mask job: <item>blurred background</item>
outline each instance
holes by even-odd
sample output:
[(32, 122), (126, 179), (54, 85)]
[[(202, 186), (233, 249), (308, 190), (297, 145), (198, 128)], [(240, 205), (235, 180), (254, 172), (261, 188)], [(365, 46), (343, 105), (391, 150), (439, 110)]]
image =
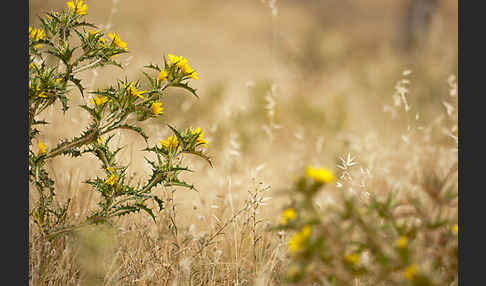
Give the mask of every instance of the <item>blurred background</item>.
[[(118, 57), (125, 68), (108, 67), (84, 74), (83, 83), (90, 89), (105, 87), (118, 79), (143, 80), (143, 65), (162, 62), (162, 56), (169, 53), (184, 56), (198, 73), (200, 79), (191, 81), (201, 98), (196, 98), (183, 91), (174, 90), (164, 101), (165, 116), (142, 123), (154, 145), (170, 134), (166, 123), (182, 128), (201, 125), (209, 142), (208, 152), (213, 158), (213, 168), (196, 159), (190, 161), (195, 173), (187, 180), (199, 188), (199, 193), (181, 192), (176, 200), (182, 208), (211, 203), (230, 194), (245, 197), (252, 180), (261, 181), (275, 189), (286, 186), (308, 164), (335, 168), (341, 157), (351, 152), (364, 166), (373, 167), (377, 175), (382, 169), (400, 176), (402, 169), (389, 170), (383, 157), (399, 150), (400, 142), (408, 140), (410, 122), (417, 128), (428, 126), (438, 118), (444, 120), (444, 104), (458, 69), (458, 2), (450, 0), (206, 0), (155, 1), (102, 0), (88, 2), (88, 19), (107, 32), (117, 31), (131, 53)], [(83, 210), (90, 200), (87, 187), (82, 181), (101, 172), (92, 167), (94, 161), (91, 157), (66, 161), (52, 161), (52, 169), (57, 170), (56, 181), (61, 188), (79, 193), (78, 209)], [(74, 105), (66, 115), (50, 110), (45, 115), (53, 124), (43, 131), (42, 140), (52, 147), (59, 139), (77, 135), (88, 123), (86, 114)], [(148, 176), (141, 149), (145, 147), (143, 140), (128, 133), (122, 133), (119, 142), (126, 147), (120, 154), (120, 161), (132, 165), (129, 169), (135, 180), (145, 180)], [(32, 26), (38, 26), (38, 16), (48, 11), (66, 9), (65, 0), (30, 0), (29, 20)], [(440, 130), (431, 128), (422, 143), (453, 147), (455, 143)], [(396, 101), (397, 81), (407, 78), (407, 99), (411, 109), (406, 112)], [(394, 162), (399, 165), (410, 159), (409, 151), (401, 150)], [(187, 212), (183, 215), (189, 220), (196, 213)], [(74, 128), (65, 124), (67, 118), (73, 122)]]

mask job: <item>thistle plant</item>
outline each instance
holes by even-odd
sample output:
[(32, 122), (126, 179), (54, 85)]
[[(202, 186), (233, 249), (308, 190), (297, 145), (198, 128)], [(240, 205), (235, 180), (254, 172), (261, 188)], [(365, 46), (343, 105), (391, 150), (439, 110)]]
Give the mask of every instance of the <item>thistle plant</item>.
[[(117, 32), (105, 32), (86, 20), (88, 5), (81, 0), (66, 2), (67, 9), (56, 12), (50, 12), (40, 18), (40, 28), (29, 27), (29, 125), (29, 172), (30, 192), (36, 192), (36, 198), (29, 213), (44, 239), (50, 240), (84, 225), (112, 222), (112, 218), (143, 211), (156, 221), (156, 212), (164, 209), (164, 201), (153, 193), (158, 186), (177, 186), (190, 189), (195, 187), (180, 178), (181, 173), (193, 171), (184, 162), (183, 153), (194, 154), (212, 163), (206, 154), (207, 142), (201, 128), (178, 129), (172, 126), (167, 126), (174, 135), (153, 146), (149, 146), (148, 137), (136, 123), (161, 116), (164, 112), (163, 99), (172, 88), (182, 88), (198, 98), (196, 90), (190, 86), (190, 80), (198, 79), (197, 73), (185, 58), (169, 54), (167, 60), (164, 55), (160, 64), (148, 64), (143, 74), (148, 82), (144, 85), (138, 80), (121, 79), (106, 88), (87, 91), (78, 75), (83, 71), (97, 69), (111, 64), (123, 69), (117, 57), (128, 52), (128, 46)], [(85, 183), (89, 185), (92, 191), (100, 194), (96, 209), (92, 210), (81, 222), (75, 224), (70, 221), (68, 214), (70, 199), (65, 202), (58, 202), (55, 182), (48, 170), (49, 162), (54, 158), (62, 156), (66, 159), (94, 154), (105, 176), (88, 179)], [(59, 101), (65, 115), (74, 96), (73, 87), (78, 89), (83, 98), (88, 97), (89, 101), (78, 106), (90, 115), (90, 121), (80, 135), (70, 139), (64, 139), (51, 147), (38, 139), (41, 132), (38, 126), (50, 124), (41, 119), (45, 110)], [(151, 174), (144, 184), (130, 185), (126, 166), (120, 164), (117, 155), (122, 148), (114, 148), (111, 143), (118, 130), (131, 131), (142, 137), (147, 145), (143, 151), (152, 155), (152, 160), (146, 158), (146, 162), (151, 166)]]

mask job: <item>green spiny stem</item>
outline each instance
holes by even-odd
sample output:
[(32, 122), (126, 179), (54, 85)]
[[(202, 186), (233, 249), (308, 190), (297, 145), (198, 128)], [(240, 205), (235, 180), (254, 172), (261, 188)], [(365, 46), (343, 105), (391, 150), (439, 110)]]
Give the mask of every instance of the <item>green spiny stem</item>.
[(58, 155), (62, 153), (68, 149), (75, 147), (79, 147), (92, 141), (96, 138), (97, 131), (95, 133), (93, 129), (92, 131), (89, 135), (84, 138), (76, 140), (61, 147), (53, 150), (46, 155), (46, 158), (50, 158)]

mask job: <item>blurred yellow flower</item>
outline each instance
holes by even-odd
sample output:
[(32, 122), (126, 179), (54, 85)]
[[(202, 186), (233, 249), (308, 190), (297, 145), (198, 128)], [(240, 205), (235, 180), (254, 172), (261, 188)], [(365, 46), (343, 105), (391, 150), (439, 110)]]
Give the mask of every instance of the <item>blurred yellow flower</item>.
[(83, 0), (77, 0), (76, 3), (74, 1), (70, 1), (66, 3), (67, 7), (76, 14), (79, 15), (83, 15), (87, 14), (87, 10), (88, 8), (86, 3), (85, 5)]
[(160, 144), (168, 149), (172, 147), (172, 148), (176, 148), (178, 145), (179, 144), (178, 139), (176, 136), (171, 136), (173, 135), (169, 136), (167, 140), (162, 140), (161, 139)]
[(456, 235), (458, 232), (458, 224), (454, 224), (452, 228), (452, 230)]
[(306, 168), (306, 172), (305, 172), (307, 176), (317, 182), (322, 183), (328, 183), (333, 181), (334, 177), (334, 176), (333, 172), (325, 168), (315, 168), (310, 166)]
[(417, 273), (417, 265), (415, 264), (411, 264), (405, 269), (403, 273), (406, 279), (409, 280), (413, 280), (415, 277)]
[(45, 91), (43, 91), (39, 94), (38, 95), (38, 96), (43, 98), (47, 98), (47, 95)]
[(190, 133), (191, 131), (192, 135), (199, 134), (198, 138), (196, 140), (196, 144), (201, 144), (205, 147), (207, 147), (207, 143), (208, 143), (203, 137), (203, 136), (205, 132), (200, 129), (202, 128), (198, 127), (195, 129), (194, 130), (192, 126), (190, 128)]
[(353, 265), (357, 263), (358, 263), (359, 259), (359, 255), (356, 253), (349, 253), (347, 254), (346, 254), (344, 258), (345, 258), (345, 260), (351, 264), (353, 264)]
[(158, 115), (165, 109), (162, 107), (163, 103), (161, 102), (156, 102), (152, 103), (151, 109), (153, 114), (156, 115)]
[(311, 232), (311, 227), (310, 225), (306, 225), (298, 232), (293, 235), (288, 242), (289, 251), (292, 253), (296, 253), (300, 250), (302, 245), (310, 236), (312, 231)]
[(311, 233), (312, 233), (312, 229), (310, 225), (308, 225), (304, 226), (301, 230), (301, 233), (304, 238), (306, 238), (310, 237)]
[(38, 143), (38, 152), (39, 154), (43, 154), (46, 153), (46, 147), (40, 140)]
[(164, 81), (168, 76), (168, 73), (163, 69), (162, 69), (159, 74), (157, 78), (157, 81), (160, 82)]
[(123, 41), (121, 39), (115, 32), (112, 33), (108, 33), (107, 35), (113, 42), (116, 46), (125, 50), (128, 50), (126, 46), (128, 45)]
[(103, 140), (103, 137), (101, 136), (97, 138), (97, 143), (101, 145)]
[(294, 209), (292, 208), (288, 208), (282, 212), (281, 221), (281, 222), (283, 225), (287, 225), (289, 221), (295, 219), (296, 217), (296, 213)]
[(107, 184), (112, 186), (116, 183), (116, 179), (117, 179), (116, 175), (112, 174), (105, 182)]
[(395, 244), (397, 248), (405, 248), (407, 246), (408, 242), (407, 237), (403, 236), (400, 236), (397, 240)]

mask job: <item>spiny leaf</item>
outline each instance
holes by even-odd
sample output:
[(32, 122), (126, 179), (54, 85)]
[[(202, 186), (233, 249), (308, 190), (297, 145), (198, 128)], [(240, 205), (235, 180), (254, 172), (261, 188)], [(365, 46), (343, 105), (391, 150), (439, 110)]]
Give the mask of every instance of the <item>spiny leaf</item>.
[(155, 223), (156, 221), (156, 220), (155, 216), (152, 211), (152, 210), (148, 208), (145, 204), (141, 203), (137, 203), (139, 204), (136, 204), (136, 206), (145, 211), (151, 216), (154, 221)]
[(178, 82), (180, 83), (175, 83), (171, 84), (171, 86), (178, 87), (188, 90), (192, 94), (198, 98), (199, 98), (199, 97), (196, 92), (197, 90), (191, 87), (186, 83), (184, 83)]

